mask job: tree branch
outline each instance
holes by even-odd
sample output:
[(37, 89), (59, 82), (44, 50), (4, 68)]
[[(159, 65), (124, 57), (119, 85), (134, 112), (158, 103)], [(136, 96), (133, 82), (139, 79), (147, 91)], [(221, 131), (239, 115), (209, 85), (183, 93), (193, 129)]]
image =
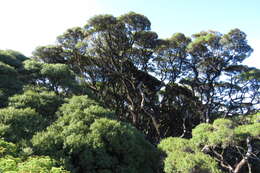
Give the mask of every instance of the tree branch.
[(242, 168), (245, 164), (248, 164), (248, 159), (252, 154), (253, 148), (251, 144), (251, 137), (248, 137), (247, 140), (246, 139), (248, 149), (246, 154), (244, 158), (237, 164), (236, 168), (235, 168), (233, 173), (239, 173)]

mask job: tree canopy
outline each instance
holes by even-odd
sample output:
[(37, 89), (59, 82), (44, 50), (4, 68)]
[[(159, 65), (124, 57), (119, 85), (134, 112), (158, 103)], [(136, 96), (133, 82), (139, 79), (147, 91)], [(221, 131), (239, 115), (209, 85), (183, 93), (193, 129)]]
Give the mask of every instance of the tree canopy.
[(11, 172), (73, 172), (111, 173), (115, 172), (166, 173), (181, 172), (186, 173), (259, 172), (260, 158), (259, 152), (260, 128), (259, 124), (260, 92), (260, 69), (244, 65), (244, 60), (251, 56), (253, 50), (248, 43), (246, 34), (239, 29), (232, 29), (226, 33), (210, 30), (201, 32), (188, 36), (182, 33), (175, 33), (169, 38), (163, 39), (158, 37), (157, 33), (151, 30), (151, 23), (146, 16), (132, 12), (117, 17), (110, 15), (98, 15), (93, 17), (82, 27), (69, 28), (57, 38), (57, 42), (53, 45), (41, 46), (35, 49), (32, 57), (28, 58), (18, 52), (10, 50), (0, 51), (0, 171)]

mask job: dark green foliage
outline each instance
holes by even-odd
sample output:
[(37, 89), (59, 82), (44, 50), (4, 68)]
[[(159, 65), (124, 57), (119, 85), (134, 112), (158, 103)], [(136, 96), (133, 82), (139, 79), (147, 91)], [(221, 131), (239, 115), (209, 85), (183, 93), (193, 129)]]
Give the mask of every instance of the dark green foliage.
[(33, 60), (28, 60), (24, 62), (24, 71), (26, 78), (28, 82), (34, 85), (36, 84), (47, 88), (58, 93), (62, 92), (66, 94), (68, 94), (74, 91), (74, 87), (77, 86), (76, 82), (75, 75), (69, 68), (67, 65), (63, 64), (49, 64), (43, 63)]
[(157, 161), (158, 154), (155, 148), (145, 140), (143, 135), (142, 135), (134, 128), (129, 125), (112, 120), (109, 120), (113, 117), (110, 111), (98, 106), (97, 103), (85, 97), (81, 96), (71, 98), (68, 103), (63, 105), (59, 111), (63, 115), (43, 132), (41, 132), (34, 136), (32, 140), (35, 153), (40, 154), (44, 154), (52, 156), (58, 159), (74, 172), (96, 172), (100, 173), (105, 172), (155, 172), (158, 164)]
[(34, 110), (30, 108), (21, 109), (17, 109), (12, 107), (10, 107), (6, 108), (0, 109), (0, 136), (4, 138), (6, 140), (12, 142), (20, 142), (23, 140), (28, 140), (37, 132), (43, 129), (46, 125), (46, 123), (41, 115), (40, 115)]
[(30, 107), (30, 108), (34, 109), (40, 114), (47, 120), (51, 122), (56, 119), (55, 113), (61, 105), (63, 103), (63, 99), (58, 95), (53, 92), (47, 91), (46, 89), (42, 88), (26, 88), (24, 93), (17, 95), (15, 95), (9, 98), (9, 106), (16, 108), (26, 108)]
[(19, 156), (18, 155), (18, 149), (15, 144), (8, 142), (4, 141), (6, 140), (0, 139), (0, 156), (1, 158), (7, 156), (7, 155), (15, 157)]
[(15, 93), (21, 89), (21, 82), (19, 82), (19, 81), (16, 76), (17, 76), (17, 73), (15, 69), (9, 65), (8, 65), (4, 63), (0, 62), (0, 81), (1, 79), (0, 88), (0, 98), (1, 104), (0, 102), (0, 107), (3, 106), (6, 101), (8, 97), (9, 96)]
[(122, 173), (126, 172), (147, 173), (156, 172), (159, 164), (158, 160), (159, 156), (154, 147), (145, 140), (143, 135), (134, 128), (129, 125), (125, 124), (113, 120), (103, 119), (96, 120), (90, 127), (91, 132), (88, 136), (89, 143), (93, 160), (92, 159), (92, 164), (89, 170), (97, 168), (97, 172), (118, 172)]
[(24, 157), (22, 153), (17, 151), (19, 151), (15, 144), (7, 142), (1, 139), (0, 140), (0, 172), (11, 173), (26, 173), (24, 172), (37, 173), (41, 172), (48, 173), (69, 173), (69, 171), (65, 171), (62, 167), (57, 167), (56, 161), (47, 156), (38, 156)]
[(27, 59), (28, 59), (28, 58), (21, 54), (21, 53), (10, 50), (4, 50), (6, 51), (0, 50), (0, 62), (2, 62), (11, 66), (17, 69), (21, 68), (22, 66), (22, 62)]
[(6, 102), (9, 96), (20, 92), (24, 83), (21, 79), (21, 74), (19, 74), (19, 72), (22, 68), (22, 62), (27, 59), (26, 57), (19, 53), (11, 50), (5, 51), (0, 50), (0, 99), (0, 107), (6, 106)]

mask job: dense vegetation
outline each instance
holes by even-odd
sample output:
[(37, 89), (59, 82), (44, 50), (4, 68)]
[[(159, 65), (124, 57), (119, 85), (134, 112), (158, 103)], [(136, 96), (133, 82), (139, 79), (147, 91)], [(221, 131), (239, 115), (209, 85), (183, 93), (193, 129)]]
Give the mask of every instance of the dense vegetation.
[(188, 37), (181, 33), (176, 33), (167, 39), (160, 39), (155, 32), (151, 31), (151, 23), (145, 16), (131, 12), (119, 17), (108, 15), (101, 15), (91, 18), (85, 26), (68, 29), (65, 33), (57, 37), (57, 44), (53, 45), (38, 47), (30, 58), (11, 50), (0, 51), (0, 172), (21, 172), (80, 173), (84, 172), (99, 173), (176, 173), (216, 173), (225, 172), (240, 173), (245, 172), (255, 173), (260, 172), (260, 69), (243, 65), (243, 61), (250, 56), (253, 50), (247, 43), (246, 34), (237, 28), (225, 34), (214, 31), (204, 31)]

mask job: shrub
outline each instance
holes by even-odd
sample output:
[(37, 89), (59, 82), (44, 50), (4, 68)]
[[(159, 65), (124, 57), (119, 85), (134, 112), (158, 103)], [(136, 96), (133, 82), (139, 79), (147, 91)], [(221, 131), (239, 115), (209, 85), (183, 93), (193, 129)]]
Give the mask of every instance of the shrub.
[(26, 140), (31, 139), (32, 135), (41, 130), (45, 127), (45, 122), (42, 116), (40, 115), (32, 109), (31, 108), (19, 109), (8, 107), (9, 108), (0, 109), (0, 136), (5, 138), (5, 140), (12, 142), (18, 142), (22, 140)]
[(155, 147), (145, 140), (144, 136), (133, 127), (127, 124), (113, 120), (113, 112), (98, 106), (96, 102), (90, 100), (86, 97), (73, 97), (65, 104), (61, 107), (60, 111), (61, 117), (44, 131), (37, 134), (33, 137), (32, 141), (35, 153), (41, 155), (43, 154), (52, 156), (58, 160), (60, 164), (64, 164), (67, 168), (73, 172), (111, 173), (115, 172), (122, 173), (128, 172), (145, 173), (156, 172), (158, 165), (158, 153)]

